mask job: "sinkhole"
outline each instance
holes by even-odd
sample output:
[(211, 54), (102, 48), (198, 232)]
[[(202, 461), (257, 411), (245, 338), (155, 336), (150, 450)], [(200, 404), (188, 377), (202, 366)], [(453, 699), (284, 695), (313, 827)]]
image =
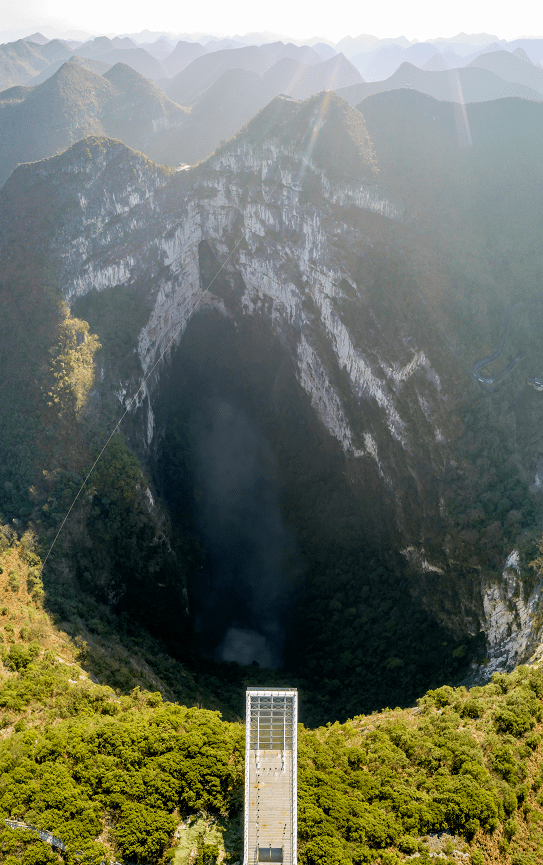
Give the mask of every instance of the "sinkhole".
[(212, 310), (194, 316), (162, 377), (154, 398), (156, 427), (151, 464), (155, 488), (167, 507), (180, 551), (191, 563), (188, 589), (194, 643), (200, 656), (218, 664), (233, 664), (260, 670), (260, 675), (289, 675), (316, 696), (316, 717), (344, 715), (412, 701), (428, 687), (451, 681), (460, 673), (470, 652), (457, 651), (460, 642), (437, 623), (411, 594), (405, 563), (399, 552), (393, 512), (385, 490), (380, 497), (359, 481), (339, 443), (326, 431), (296, 379), (290, 353), (262, 316), (243, 316), (236, 322)]
[[(304, 568), (300, 548), (285, 512), (286, 459), (296, 459), (296, 435), (285, 427), (283, 414), (289, 403), (300, 398), (290, 365), (271, 336), (254, 321), (239, 327), (213, 313), (203, 312), (193, 319), (162, 381), (154, 409), (158, 431), (153, 461), (154, 479), (161, 496), (167, 502), (174, 527), (196, 545), (200, 556), (190, 580), (189, 592), (194, 631), (202, 654), (217, 661), (275, 669), (284, 666), (292, 606)], [(289, 409), (298, 422), (298, 405)], [(287, 435), (290, 444), (279, 441)]]

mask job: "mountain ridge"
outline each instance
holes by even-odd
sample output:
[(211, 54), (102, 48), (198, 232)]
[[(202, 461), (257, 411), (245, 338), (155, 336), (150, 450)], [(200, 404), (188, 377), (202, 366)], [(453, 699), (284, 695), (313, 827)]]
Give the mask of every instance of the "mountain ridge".
[(348, 89), (341, 89), (340, 95), (353, 104), (359, 103), (361, 99), (374, 94), (402, 87), (411, 88), (439, 100), (460, 103), (472, 103), (510, 97), (517, 97), (537, 101), (541, 100), (541, 92), (523, 84), (505, 81), (492, 71), (475, 65), (454, 70), (432, 71), (422, 70), (406, 62), (402, 64), (391, 77), (383, 81), (355, 85)]
[[(480, 395), (470, 373), (471, 354), (481, 351), (479, 331), (491, 334), (501, 326), (501, 310), (529, 290), (531, 275), (521, 263), (526, 249), (538, 222), (537, 197), (508, 167), (508, 182), (519, 187), (490, 223), (475, 203), (500, 194), (504, 157), (524, 146), (523, 167), (540, 170), (523, 129), (535, 129), (542, 118), (539, 104), (512, 99), (470, 106), (468, 115), (474, 146), (468, 150), (458, 137), (456, 107), (405, 90), (372, 96), (358, 111), (333, 94), (322, 94), (301, 104), (279, 97), (203, 164), (177, 175), (146, 163), (119, 144), (100, 139), (76, 145), (62, 157), (17, 169), (5, 187), (1, 201), (32, 200), (21, 188), (22, 181), (36, 183), (36, 213), (40, 215), (50, 184), (59, 184), (65, 198), (55, 193), (59, 227), (47, 243), (63, 253), (55, 273), (69, 303), (82, 303), (92, 289), (108, 290), (120, 285), (144, 292), (147, 321), (136, 342), (142, 370), (148, 370), (173, 338), (220, 261), (231, 257), (216, 291), (204, 298), (211, 316), (225, 309), (241, 320), (270, 321), (283, 340), (286, 366), (294, 372), (301, 404), (308, 400), (337, 459), (342, 454), (364, 513), (364, 541), (404, 550), (408, 566), (387, 559), (387, 565), (409, 576), (411, 589), (443, 624), (453, 622), (458, 634), (476, 636), (480, 627), (494, 634), (483, 600), (501, 587), (497, 574), (515, 541), (514, 502), (525, 508), (528, 527), (538, 507), (526, 490), (535, 457), (529, 434), (517, 438), (516, 469), (511, 455), (503, 458), (503, 505), (514, 517), (496, 521), (488, 486), (480, 433), (466, 440), (481, 462), (472, 464), (463, 444), (464, 413), (488, 417), (483, 426), (499, 453), (500, 405), (519, 387), (518, 419), (533, 432), (538, 403), (515, 372), (502, 392)], [(516, 283), (487, 277), (486, 230), (506, 245), (512, 235), (524, 238), (510, 264), (520, 275)], [(154, 393), (146, 395), (130, 422), (132, 442), (143, 454), (155, 439)], [(531, 620), (510, 645), (507, 664), (516, 662), (537, 643), (538, 624)], [(534, 588), (528, 565), (529, 549), (522, 547), (517, 602), (523, 611)], [(445, 518), (428, 479), (428, 468), (451, 514)], [(452, 236), (443, 228), (460, 208), (465, 219)], [(34, 224), (28, 210), (19, 219), (3, 216), (8, 226)], [(479, 495), (482, 517), (472, 517), (466, 501)], [(76, 175), (83, 204), (62, 180)], [(253, 178), (243, 194), (236, 180), (241, 173)], [(488, 646), (491, 663), (498, 663), (499, 641)], [(501, 540), (492, 542), (486, 530), (497, 522)], [(112, 191), (110, 162), (117, 172), (126, 167)], [(466, 487), (455, 476), (453, 464), (461, 464)], [(481, 585), (476, 566), (469, 564), (475, 555), (485, 575)], [(390, 132), (400, 124), (404, 130), (401, 141)], [(72, 214), (69, 225), (61, 217), (63, 207)], [(456, 559), (451, 563), (448, 545), (455, 543)], [(488, 300), (488, 310), (480, 305), (481, 292)], [(481, 526), (466, 530), (463, 519)], [(135, 169), (140, 182), (128, 181)], [(425, 430), (415, 439), (410, 430)]]
[(543, 92), (543, 70), (538, 69), (529, 59), (526, 54), (524, 59), (517, 54), (504, 51), (498, 51), (485, 54), (471, 61), (469, 65), (487, 69), (494, 72), (504, 79), (531, 87), (539, 92)]
[[(103, 77), (75, 63), (67, 62), (61, 66), (57, 72), (35, 87), (4, 91), (0, 103), (3, 116), (3, 158), (0, 163), (0, 179), (4, 180), (18, 162), (35, 161), (65, 148), (76, 140), (89, 134), (105, 134), (122, 137), (141, 150), (160, 148), (160, 131), (185, 124), (187, 116), (184, 109), (170, 101), (160, 89), (126, 65), (116, 64)], [(35, 129), (35, 135), (28, 137), (28, 128)]]

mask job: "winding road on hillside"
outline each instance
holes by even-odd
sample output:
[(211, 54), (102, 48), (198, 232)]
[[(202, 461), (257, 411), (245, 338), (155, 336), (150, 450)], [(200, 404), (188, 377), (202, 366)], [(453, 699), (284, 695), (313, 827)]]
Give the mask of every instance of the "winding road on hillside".
[(516, 365), (521, 360), (530, 352), (524, 351), (518, 354), (506, 367), (493, 377), (486, 377), (480, 374), (480, 369), (498, 358), (502, 353), (509, 328), (511, 316), (515, 308), (524, 305), (524, 301), (519, 301), (508, 308), (499, 344), (496, 350), (492, 354), (474, 362), (472, 368), (473, 374), (478, 381), (484, 384), (494, 384), (504, 378)]

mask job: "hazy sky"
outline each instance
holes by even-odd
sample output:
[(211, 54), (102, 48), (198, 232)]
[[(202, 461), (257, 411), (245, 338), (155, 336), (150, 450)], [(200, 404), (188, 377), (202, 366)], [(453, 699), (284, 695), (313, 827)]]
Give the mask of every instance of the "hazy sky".
[(202, 32), (229, 35), (254, 31), (269, 31), (287, 34), (298, 40), (318, 35), (335, 41), (346, 35), (371, 34), (381, 38), (401, 35), (420, 40), (441, 36), (450, 37), (461, 31), (469, 33), (487, 32), (509, 40), (522, 35), (540, 35), (543, 31), (543, 12), (537, 13), (533, 0), (518, 0), (514, 3), (501, 4), (488, 0), (457, 0), (453, 3), (437, 3), (433, 0), (393, 1), (386, 3), (354, 3), (350, 0), (336, 0), (332, 3), (284, 0), (274, 0), (268, 3), (243, 0), (210, 0), (204, 3), (182, 3), (169, 0), (115, 0), (75, 0), (20, 0), (15, 4), (10, 0), (0, 0), (0, 30), (41, 27), (48, 24), (62, 30), (79, 29), (100, 33), (137, 32), (145, 28), (173, 32)]

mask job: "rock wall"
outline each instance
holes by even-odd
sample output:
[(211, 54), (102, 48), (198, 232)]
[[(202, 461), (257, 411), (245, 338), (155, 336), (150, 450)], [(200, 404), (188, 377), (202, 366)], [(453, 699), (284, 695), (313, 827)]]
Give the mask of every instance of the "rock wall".
[[(142, 446), (149, 449), (154, 437), (153, 390), (172, 349), (178, 344), (192, 316), (205, 306), (232, 317), (261, 316), (280, 339), (320, 420), (345, 450), (346, 469), (369, 504), (379, 488), (393, 494), (389, 542), (407, 551), (425, 545), (429, 555), (405, 555), (412, 568), (413, 586), (439, 616), (441, 596), (451, 595), (442, 612), (443, 619), (470, 634), (484, 627), (493, 666), (512, 666), (532, 651), (539, 632), (534, 622), (539, 603), (539, 589), (525, 599), (520, 580), (513, 589), (499, 577), (474, 584), (472, 571), (461, 577), (470, 588), (453, 598), (448, 587), (450, 556), (445, 536), (448, 518), (440, 486), (462, 432), (456, 411), (473, 385), (455, 345), (454, 326), (444, 303), (451, 277), (431, 242), (407, 208), (381, 181), (371, 149), (361, 133), (351, 141), (351, 125), (360, 123), (357, 109), (325, 109), (326, 97), (318, 97), (299, 107), (275, 100), (279, 118), (262, 113), (250, 127), (203, 164), (177, 174), (155, 166), (119, 143), (97, 138), (80, 143), (63, 156), (23, 170), (33, 183), (56, 184), (58, 212), (69, 211), (69, 219), (59, 219), (52, 236), (61, 288), (68, 304), (89, 292), (129, 284), (144, 289), (150, 314), (138, 337), (137, 351), (143, 379), (114, 383), (120, 403), (144, 414)], [(221, 287), (202, 280), (201, 246), (206, 243), (221, 267)], [(319, 150), (320, 135), (347, 141), (335, 164)], [(516, 573), (513, 559), (503, 572)]]

